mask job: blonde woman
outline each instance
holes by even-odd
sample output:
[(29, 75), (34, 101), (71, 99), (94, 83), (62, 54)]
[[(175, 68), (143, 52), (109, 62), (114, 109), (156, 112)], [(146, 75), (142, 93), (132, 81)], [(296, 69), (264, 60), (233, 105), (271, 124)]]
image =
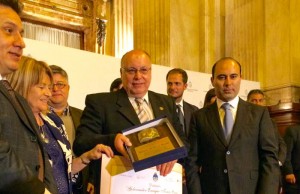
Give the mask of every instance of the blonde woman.
[(101, 158), (103, 152), (109, 157), (113, 157), (113, 153), (110, 147), (100, 144), (99, 144), (89, 151), (84, 153), (79, 157), (73, 158), (70, 144), (68, 140), (64, 124), (60, 118), (55, 114), (48, 111), (48, 102), (51, 95), (52, 84), (53, 80), (51, 70), (45, 62), (39, 61), (29, 57), (22, 57), (19, 68), (16, 72), (8, 76), (8, 80), (11, 84), (15, 91), (19, 92), (22, 96), (26, 98), (33, 112), (39, 127), (39, 133), (45, 149), (48, 154), (51, 161), (53, 175), (55, 179), (59, 193), (63, 194), (72, 193), (72, 181), (76, 180), (76, 176), (73, 176), (89, 164), (90, 161)]

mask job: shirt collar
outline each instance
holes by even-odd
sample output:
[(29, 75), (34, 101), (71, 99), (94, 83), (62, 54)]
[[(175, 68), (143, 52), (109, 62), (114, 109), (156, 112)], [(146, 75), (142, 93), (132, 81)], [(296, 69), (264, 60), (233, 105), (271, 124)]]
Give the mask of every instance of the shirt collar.
[[(69, 105), (67, 105), (63, 111), (62, 116), (68, 116), (69, 114)], [(49, 106), (50, 111), (54, 113), (55, 113), (54, 108), (51, 106)]]
[(182, 100), (178, 103), (175, 104), (177, 105), (181, 105), (179, 106), (183, 107), (183, 99), (180, 99)]
[[(239, 97), (237, 96), (232, 100), (227, 102), (228, 103), (235, 109), (237, 108), (239, 100)], [(224, 103), (227, 103), (221, 100), (222, 99), (217, 98), (217, 105), (219, 110)]]
[[(148, 92), (142, 97), (140, 98), (144, 99), (147, 103), (148, 105), (149, 103), (149, 99)], [(132, 102), (135, 100), (135, 97), (128, 97), (131, 103)]]

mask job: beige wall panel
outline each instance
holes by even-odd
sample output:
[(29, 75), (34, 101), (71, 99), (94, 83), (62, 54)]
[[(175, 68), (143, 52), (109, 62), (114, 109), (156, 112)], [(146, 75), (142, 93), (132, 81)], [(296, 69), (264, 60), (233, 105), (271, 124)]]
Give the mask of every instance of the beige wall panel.
[[(203, 42), (200, 42), (200, 48), (204, 47), (203, 52), (200, 49), (200, 58), (204, 60), (199, 69), (199, 71), (203, 72), (210, 73), (213, 65), (220, 57), (224, 56), (224, 47), (225, 49), (224, 40), (224, 25), (225, 27), (224, 20), (225, 22), (224, 15), (224, 4), (220, 3), (223, 2), (218, 0), (212, 1), (207, 1), (205, 0), (202, 5), (201, 9), (204, 9), (204, 14), (205, 15), (201, 16), (201, 31), (203, 31)], [(203, 24), (202, 21), (202, 17), (203, 17)]]
[(190, 70), (200, 70), (197, 68), (201, 65), (199, 59), (199, 55), (200, 39), (199, 35), (200, 29), (200, 15), (199, 10), (200, 0), (181, 1), (183, 0), (172, 0), (170, 7), (170, 65), (173, 67), (178, 67)]
[(207, 19), (205, 11), (205, 6), (206, 0), (199, 0), (199, 40), (199, 64), (193, 64), (191, 70), (196, 71), (203, 72), (207, 72), (207, 69), (210, 69), (207, 67), (206, 56), (206, 44), (205, 39), (206, 41), (205, 24)]
[(262, 46), (263, 42), (263, 26), (264, 22), (263, 5), (263, 1), (259, 0), (250, 0), (246, 1), (238, 0), (228, 0), (225, 5), (226, 9), (225, 39), (225, 43), (226, 47), (225, 55), (232, 57), (239, 61), (242, 65), (242, 74), (245, 79), (253, 80), (257, 80), (258, 76), (257, 72), (258, 62), (262, 62), (264, 61), (258, 57), (264, 57), (259, 54), (264, 51)]
[(168, 66), (170, 65), (170, 58), (169, 60), (170, 53), (170, 0), (133, 0), (134, 24), (134, 48), (144, 49), (151, 55), (153, 63)]
[(290, 45), (291, 41), (290, 32), (290, 2), (285, 0), (277, 0), (275, 4), (273, 0), (265, 0), (266, 4), (265, 8), (266, 12), (266, 50), (266, 71), (264, 77), (262, 85), (265, 89), (269, 89), (276, 88), (288, 85), (291, 80), (291, 76)]
[[(300, 10), (299, 12), (300, 5), (300, 1), (298, 0), (291, 0), (290, 3), (290, 7), (291, 11), (290, 12), (291, 17), (290, 21), (291, 29), (291, 75), (291, 83), (294, 85), (300, 86), (300, 37), (299, 33), (300, 31)], [(298, 96), (299, 98), (299, 93)]]

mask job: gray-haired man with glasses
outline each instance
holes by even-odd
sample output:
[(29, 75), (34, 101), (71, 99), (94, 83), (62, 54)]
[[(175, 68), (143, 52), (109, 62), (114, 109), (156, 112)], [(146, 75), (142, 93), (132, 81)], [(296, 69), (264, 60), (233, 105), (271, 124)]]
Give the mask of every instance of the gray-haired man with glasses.
[[(149, 54), (141, 50), (133, 50), (126, 53), (122, 58), (120, 71), (123, 87), (121, 90), (111, 93), (105, 93), (91, 94), (86, 97), (86, 106), (83, 113), (74, 144), (74, 150), (76, 154), (82, 153), (100, 143), (105, 144), (110, 146), (116, 154), (123, 155), (127, 155), (123, 144), (131, 146), (131, 142), (125, 136), (121, 134), (122, 130), (139, 124), (142, 122), (136, 110), (139, 105), (137, 103), (138, 99), (143, 101), (143, 106), (147, 106), (145, 113), (148, 119), (153, 119), (162, 116), (167, 116), (181, 137), (184, 137), (183, 133), (180, 129), (180, 124), (176, 112), (176, 107), (173, 99), (165, 95), (159, 94), (148, 90), (151, 82), (151, 60)], [(177, 160), (156, 166), (161, 175), (165, 176), (170, 173)], [(100, 164), (98, 160), (97, 162), (94, 162), (94, 172), (100, 172)], [(97, 173), (95, 182), (100, 184), (100, 173)], [(99, 193), (99, 185), (96, 185), (96, 192)]]
[(81, 114), (82, 114), (82, 110), (79, 109), (71, 106), (69, 106), (68, 101), (69, 92), (70, 88), (68, 81), (68, 76), (65, 70), (60, 67), (55, 65), (51, 65), (50, 67), (52, 71), (53, 75), (53, 84), (52, 95), (50, 99), (49, 106), (50, 104), (50, 110), (54, 112), (59, 116), (61, 117), (66, 127), (67, 132), (69, 140), (71, 144), (72, 145), (75, 138), (75, 129), (79, 126)]
[[(68, 105), (68, 99), (70, 87), (68, 80), (68, 75), (66, 71), (60, 67), (55, 65), (49, 65), (50, 69), (52, 70), (53, 76), (53, 84), (52, 95), (50, 99), (49, 104), (50, 110), (58, 115), (63, 121), (66, 128), (67, 133), (70, 143), (72, 147), (75, 137), (76, 130), (80, 123), (80, 118), (82, 114), (82, 110)], [(73, 193), (76, 194), (83, 193), (83, 183), (87, 178), (88, 169), (87, 168), (82, 171), (79, 179), (77, 179), (76, 185), (73, 185)], [(82, 182), (82, 173), (84, 175), (84, 179)]]

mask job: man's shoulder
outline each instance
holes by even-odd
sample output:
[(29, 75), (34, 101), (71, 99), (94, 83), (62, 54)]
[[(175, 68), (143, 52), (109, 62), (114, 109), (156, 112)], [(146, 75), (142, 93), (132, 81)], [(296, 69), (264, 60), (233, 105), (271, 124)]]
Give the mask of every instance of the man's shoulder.
[(183, 101), (183, 106), (185, 106), (194, 111), (198, 110), (199, 108), (196, 106), (185, 101)]
[(300, 125), (298, 124), (299, 125), (295, 125), (289, 126), (286, 130), (286, 134), (293, 133), (300, 133)]
[(100, 93), (95, 93), (87, 94), (87, 96), (85, 97), (90, 98), (101, 98), (113, 95), (113, 92), (102, 92)]
[(238, 108), (241, 107), (246, 107), (250, 108), (255, 111), (262, 111), (267, 110), (267, 108), (263, 106), (257, 105), (246, 101), (240, 98), (239, 100), (238, 107)]
[(201, 115), (205, 116), (205, 117), (213, 113), (213, 114), (217, 113), (218, 115), (218, 108), (216, 102), (214, 103), (201, 108), (199, 108), (196, 110), (195, 110), (194, 114)]
[(163, 97), (169, 97), (166, 95), (161, 93), (153, 92), (155, 91), (148, 90), (148, 94), (151, 95), (155, 95)]
[(119, 92), (104, 92), (100, 93), (97, 93), (89, 94), (86, 96), (86, 100), (91, 101), (95, 100), (99, 102), (105, 101), (109, 101), (117, 97)]
[(174, 102), (174, 100), (170, 97), (164, 94), (159, 93), (152, 91), (149, 90), (148, 92), (149, 98), (153, 97), (162, 99), (163, 100), (169, 101), (170, 102)]
[(82, 109), (77, 108), (73, 106), (69, 106), (69, 107), (71, 111), (82, 112)]

